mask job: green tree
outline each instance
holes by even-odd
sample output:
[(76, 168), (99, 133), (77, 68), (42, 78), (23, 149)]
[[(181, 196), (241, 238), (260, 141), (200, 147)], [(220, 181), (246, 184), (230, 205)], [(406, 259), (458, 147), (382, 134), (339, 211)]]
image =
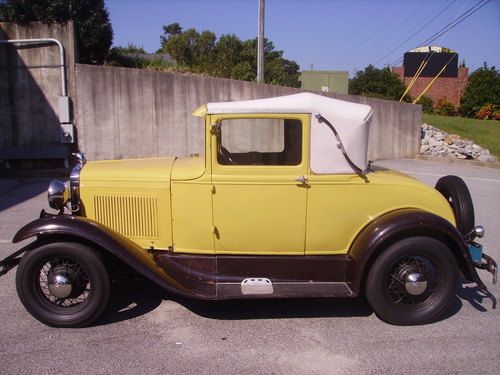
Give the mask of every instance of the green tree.
[[(253, 81), (256, 77), (257, 53), (257, 38), (243, 41), (234, 34), (226, 34), (217, 38), (213, 32), (209, 31), (200, 32), (192, 28), (184, 31), (178, 23), (163, 26), (164, 34), (161, 38), (161, 47), (158, 52), (167, 53), (178, 63), (189, 68), (192, 72), (203, 73), (219, 77)], [(296, 62), (283, 58), (283, 51), (276, 49), (271, 41), (265, 40), (264, 56), (265, 60), (265, 81), (272, 84), (299, 87), (299, 66)]]
[(465, 116), (470, 117), (474, 117), (479, 110), (486, 104), (492, 104), (496, 106), (500, 106), (500, 72), (494, 67), (486, 68), (480, 68), (469, 75), (468, 84), (462, 97), (460, 103), (460, 113)]
[(169, 36), (173, 35), (177, 35), (182, 33), (182, 28), (179, 23), (173, 23), (166, 26), (165, 25), (161, 28), (163, 28), (164, 35), (160, 37), (161, 40), (161, 44), (163, 47), (165, 43)]
[(64, 24), (69, 20), (73, 20), (74, 24), (80, 61), (90, 63), (100, 63), (106, 58), (113, 39), (113, 31), (109, 18), (109, 14), (104, 4), (104, 0), (0, 0), (0, 20), (14, 22), (21, 24), (25, 24), (34, 21), (39, 21), (46, 24)]
[(384, 99), (395, 100), (399, 100), (405, 90), (405, 86), (397, 74), (390, 71), (389, 67), (379, 69), (369, 64), (363, 71), (356, 72), (355, 77), (349, 80), (349, 94), (375, 97)]
[(431, 98), (425, 95), (421, 97), (420, 98), (417, 102), (418, 105), (419, 103), (422, 107), (422, 111), (425, 113), (433, 113), (434, 111), (434, 104)]

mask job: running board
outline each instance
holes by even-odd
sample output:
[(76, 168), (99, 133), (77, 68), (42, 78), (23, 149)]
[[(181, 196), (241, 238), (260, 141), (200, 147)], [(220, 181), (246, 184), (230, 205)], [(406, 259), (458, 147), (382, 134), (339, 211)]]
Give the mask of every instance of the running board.
[(246, 278), (241, 283), (235, 282), (217, 283), (217, 298), (225, 299), (226, 298), (282, 298), (305, 297), (349, 297), (353, 296), (353, 292), (348, 284), (344, 282), (278, 282), (272, 283), (268, 278)]

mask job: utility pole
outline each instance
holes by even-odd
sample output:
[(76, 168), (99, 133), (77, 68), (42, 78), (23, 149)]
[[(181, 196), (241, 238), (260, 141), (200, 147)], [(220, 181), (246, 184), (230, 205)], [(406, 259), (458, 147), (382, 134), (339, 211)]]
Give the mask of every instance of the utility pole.
[(265, 5), (265, 0), (259, 0), (259, 5), (258, 28), (258, 35), (257, 58), (257, 82), (264, 82), (264, 27)]

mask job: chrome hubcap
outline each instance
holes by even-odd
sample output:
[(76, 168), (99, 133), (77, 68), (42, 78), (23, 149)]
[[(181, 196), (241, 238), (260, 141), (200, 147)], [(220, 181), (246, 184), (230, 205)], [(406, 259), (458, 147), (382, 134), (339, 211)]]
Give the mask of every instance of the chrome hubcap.
[(409, 274), (406, 278), (405, 284), (405, 288), (408, 293), (412, 295), (419, 295), (426, 291), (427, 285), (427, 281), (424, 274), (417, 272), (416, 272)]
[(65, 275), (52, 273), (49, 277), (48, 282), (48, 286), (50, 291), (55, 297), (60, 298), (64, 298), (68, 297), (71, 293), (72, 289), (72, 285), (69, 279)]
[(40, 288), (41, 295), (45, 298), (46, 302), (53, 306), (60, 308), (71, 308), (85, 301), (89, 295), (91, 287), (89, 276), (83, 266), (77, 262), (71, 259), (61, 257), (52, 259), (41, 266), (36, 279)]
[(418, 309), (424, 304), (432, 300), (436, 294), (436, 290), (442, 285), (443, 272), (441, 267), (430, 258), (422, 255), (408, 255), (400, 258), (394, 262), (389, 271), (386, 281), (386, 291), (392, 302), (393, 303), (399, 305), (406, 309)]

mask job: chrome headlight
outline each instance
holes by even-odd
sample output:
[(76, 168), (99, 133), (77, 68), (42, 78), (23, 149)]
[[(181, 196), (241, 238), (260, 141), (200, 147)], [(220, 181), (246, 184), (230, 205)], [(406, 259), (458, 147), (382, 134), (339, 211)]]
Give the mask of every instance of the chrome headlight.
[(53, 180), (50, 184), (48, 190), (48, 202), (50, 207), (58, 210), (62, 210), (68, 201), (70, 197), (70, 193), (68, 187), (62, 182), (57, 180)]

